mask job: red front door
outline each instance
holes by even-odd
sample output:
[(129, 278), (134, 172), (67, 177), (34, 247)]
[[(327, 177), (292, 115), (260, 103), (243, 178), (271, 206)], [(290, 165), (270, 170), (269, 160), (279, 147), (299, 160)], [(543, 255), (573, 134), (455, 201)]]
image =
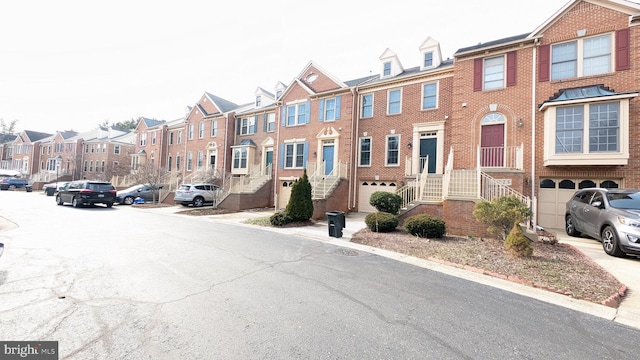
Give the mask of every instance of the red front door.
[(491, 125), (486, 125), (482, 126), (481, 145), (481, 167), (502, 167), (504, 163), (504, 124), (493, 124)]

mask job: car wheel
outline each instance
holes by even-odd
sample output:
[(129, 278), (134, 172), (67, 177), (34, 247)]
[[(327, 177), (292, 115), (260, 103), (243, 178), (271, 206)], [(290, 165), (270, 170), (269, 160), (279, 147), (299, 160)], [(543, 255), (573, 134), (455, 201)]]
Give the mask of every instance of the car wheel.
[(131, 196), (127, 196), (123, 199), (123, 203), (126, 205), (132, 205), (134, 202), (134, 198)]
[(16, 187), (15, 185), (10, 185), (9, 188), (9, 190), (13, 191), (14, 189), (15, 191)]
[(601, 236), (603, 249), (609, 255), (616, 257), (623, 257), (624, 255), (619, 246), (618, 237), (615, 230), (610, 226), (606, 226), (602, 232)]
[(58, 194), (56, 197), (56, 204), (59, 205), (63, 205), (63, 202), (60, 195)]
[(204, 199), (201, 197), (196, 197), (193, 201), (193, 206), (195, 207), (199, 207), (203, 206), (204, 203)]
[(566, 215), (565, 222), (565, 228), (567, 235), (572, 236), (576, 236), (576, 237), (580, 235), (580, 232), (576, 230), (573, 220), (573, 219), (571, 215)]
[(72, 206), (77, 208), (80, 207), (81, 204), (80, 203), (75, 196), (72, 200)]
[(111, 208), (113, 205), (113, 203), (109, 202), (107, 204), (106, 202), (106, 207), (109, 208)]

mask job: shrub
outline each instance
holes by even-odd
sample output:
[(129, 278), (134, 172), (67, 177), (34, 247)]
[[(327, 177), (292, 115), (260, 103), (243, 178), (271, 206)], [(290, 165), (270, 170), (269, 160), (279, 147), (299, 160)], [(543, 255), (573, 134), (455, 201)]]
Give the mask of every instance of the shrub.
[(486, 201), (482, 201), (476, 204), (473, 214), (477, 220), (489, 226), (488, 232), (497, 236), (503, 241), (512, 228), (515, 223), (519, 223), (523, 221), (532, 214), (530, 209), (527, 206), (514, 196), (504, 196), (495, 199), (490, 202)]
[(443, 237), (446, 231), (445, 225), (445, 221), (437, 217), (426, 214), (419, 214), (407, 218), (404, 223), (404, 227), (407, 232), (415, 236), (429, 238), (439, 238)]
[(376, 232), (391, 232), (395, 230), (398, 225), (398, 217), (393, 214), (385, 212), (369, 213), (365, 218), (365, 223), (370, 230)]
[(280, 211), (270, 216), (269, 220), (272, 226), (283, 226), (295, 221), (285, 212)]
[(388, 192), (382, 191), (377, 191), (372, 194), (370, 198), (369, 203), (373, 206), (380, 212), (384, 212), (392, 214), (397, 215), (401, 206), (402, 202), (402, 197), (396, 194)]
[(313, 215), (313, 205), (311, 189), (311, 185), (308, 179), (307, 173), (305, 169), (302, 177), (297, 180), (293, 185), (291, 191), (291, 196), (286, 207), (286, 213), (291, 217), (293, 221), (308, 221)]
[(530, 241), (524, 234), (520, 225), (517, 222), (513, 227), (506, 239), (504, 243), (504, 248), (511, 254), (517, 257), (527, 257), (533, 255), (533, 249), (531, 246)]

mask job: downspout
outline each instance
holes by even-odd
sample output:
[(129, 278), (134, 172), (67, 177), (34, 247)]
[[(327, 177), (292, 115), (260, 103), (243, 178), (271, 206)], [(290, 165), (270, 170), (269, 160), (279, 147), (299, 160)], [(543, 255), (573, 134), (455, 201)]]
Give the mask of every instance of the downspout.
[(276, 108), (275, 131), (276, 135), (276, 139), (274, 147), (274, 158), (272, 164), (276, 164), (276, 166), (272, 165), (274, 174), (272, 182), (273, 184), (273, 193), (274, 207), (274, 211), (278, 211), (278, 189), (279, 183), (278, 178), (279, 174), (278, 173), (280, 165), (279, 160), (280, 140), (280, 135), (281, 115), (282, 107), (277, 100), (275, 103)]
[[(350, 148), (350, 158), (351, 162), (350, 171), (352, 176), (349, 178), (351, 179), (350, 183), (353, 189), (353, 193), (349, 192), (348, 201), (349, 206), (348, 209), (350, 210), (355, 208), (356, 191), (358, 187), (357, 184), (357, 168), (358, 166), (356, 156), (357, 152), (354, 152), (354, 147), (356, 148), (359, 146), (356, 142), (359, 131), (359, 112), (357, 98), (358, 95), (357, 86), (356, 86), (351, 89), (353, 100), (353, 104), (352, 108), (355, 115), (351, 116), (355, 123), (352, 127), (352, 137), (351, 142), (352, 146)], [(355, 132), (353, 130), (355, 126)]]
[[(223, 151), (223, 162), (222, 179), (223, 189), (226, 184), (224, 183), (226, 179), (227, 163), (227, 154), (228, 156), (227, 150), (229, 135), (228, 136), (229, 130), (229, 113), (227, 113), (223, 115), (225, 119), (225, 131)], [(232, 133), (235, 138), (235, 123), (232, 132)]]
[[(531, 122), (531, 181), (530, 179), (531, 187), (531, 196), (532, 202), (531, 207), (535, 203), (537, 208), (537, 201), (534, 203), (536, 184), (535, 178), (536, 160), (535, 162), (536, 154), (536, 148), (535, 144), (536, 134), (535, 130), (536, 128), (536, 83), (537, 75), (536, 71), (537, 61), (537, 48), (539, 44), (539, 40), (537, 38), (534, 42), (532, 68), (532, 91)], [(534, 228), (537, 224), (537, 209), (532, 208), (534, 224), (533, 224)]]

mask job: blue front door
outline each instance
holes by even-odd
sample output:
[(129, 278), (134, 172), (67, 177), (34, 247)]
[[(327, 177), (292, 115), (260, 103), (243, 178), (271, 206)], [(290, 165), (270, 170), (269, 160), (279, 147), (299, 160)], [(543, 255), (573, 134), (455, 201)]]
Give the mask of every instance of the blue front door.
[(325, 164), (325, 175), (329, 175), (333, 170), (334, 164), (334, 146), (332, 145), (327, 145), (323, 146), (323, 160)]
[(435, 173), (436, 169), (437, 143), (437, 138), (424, 138), (420, 140), (420, 147), (419, 151), (420, 157), (420, 167), (419, 171), (421, 174), (426, 165), (428, 169), (428, 173)]

